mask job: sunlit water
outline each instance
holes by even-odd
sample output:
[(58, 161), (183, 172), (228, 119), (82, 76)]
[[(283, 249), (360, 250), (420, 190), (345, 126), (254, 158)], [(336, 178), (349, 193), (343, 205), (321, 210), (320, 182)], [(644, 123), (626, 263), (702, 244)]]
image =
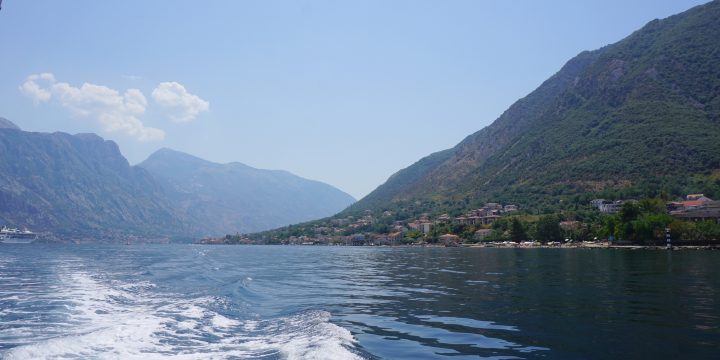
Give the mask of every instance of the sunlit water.
[(0, 357), (7, 359), (428, 359), (440, 358), (461, 359), (685, 359), (720, 358), (720, 251), (640, 251), (541, 249), (484, 249), (216, 246), (56, 246), (33, 244), (0, 246)]

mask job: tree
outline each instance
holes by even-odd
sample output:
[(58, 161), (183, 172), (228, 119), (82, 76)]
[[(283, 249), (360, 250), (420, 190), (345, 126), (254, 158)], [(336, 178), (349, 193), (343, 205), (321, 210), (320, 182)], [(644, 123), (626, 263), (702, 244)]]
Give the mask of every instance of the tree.
[(460, 237), (465, 240), (470, 242), (474, 242), (474, 237), (476, 229), (477, 228), (473, 225), (468, 225), (470, 226), (466, 226), (460, 234)]
[(405, 235), (406, 242), (413, 242), (415, 241), (422, 236), (422, 235), (423, 234), (416, 230), (409, 230)]
[(700, 221), (694, 224), (697, 230), (699, 235), (702, 240), (716, 240), (720, 239), (720, 224), (714, 221), (704, 220), (706, 221)]
[(635, 220), (640, 216), (641, 210), (640, 206), (636, 203), (632, 202), (626, 202), (621, 208), (618, 213), (619, 218), (622, 223), (628, 223)]
[(537, 240), (538, 240), (544, 243), (551, 241), (560, 241), (562, 238), (562, 230), (559, 225), (559, 220), (557, 216), (553, 215), (545, 215), (540, 218), (536, 225), (537, 228), (536, 233)]
[(522, 223), (517, 218), (513, 218), (510, 225), (510, 237), (511, 241), (518, 242), (527, 241), (528, 237), (525, 229)]
[(618, 224), (618, 220), (617, 216), (613, 215), (607, 215), (602, 217), (602, 221), (603, 225), (602, 230), (603, 235), (609, 239), (616, 236)]
[(639, 201), (638, 205), (641, 211), (642, 212), (648, 214), (663, 214), (667, 213), (665, 203), (663, 200), (655, 198), (646, 198)]

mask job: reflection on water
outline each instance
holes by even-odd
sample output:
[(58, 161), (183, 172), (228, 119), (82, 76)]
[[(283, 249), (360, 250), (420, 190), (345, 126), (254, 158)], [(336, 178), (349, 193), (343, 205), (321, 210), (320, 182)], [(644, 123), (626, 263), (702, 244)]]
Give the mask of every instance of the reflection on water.
[(714, 358), (720, 343), (718, 291), (720, 287), (720, 253), (707, 251), (630, 251), (566, 249), (487, 249), (199, 246), (2, 246), (0, 254), (0, 354), (4, 358), (164, 358), (203, 359), (207, 358), (304, 359), (384, 358), (393, 359), (473, 358), (514, 359)]

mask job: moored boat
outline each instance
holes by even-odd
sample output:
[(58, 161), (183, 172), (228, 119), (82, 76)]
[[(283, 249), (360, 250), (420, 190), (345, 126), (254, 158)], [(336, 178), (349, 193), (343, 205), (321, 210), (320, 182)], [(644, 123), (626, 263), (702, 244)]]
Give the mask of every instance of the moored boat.
[(10, 228), (3, 225), (0, 229), (0, 243), (4, 243), (23, 244), (30, 243), (37, 239), (37, 235), (33, 232), (26, 229), (22, 230), (15, 228)]

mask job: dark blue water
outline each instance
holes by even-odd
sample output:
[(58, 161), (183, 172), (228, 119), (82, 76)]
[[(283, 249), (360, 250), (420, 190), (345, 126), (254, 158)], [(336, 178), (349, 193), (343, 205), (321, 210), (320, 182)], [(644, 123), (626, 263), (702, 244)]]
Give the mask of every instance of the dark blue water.
[(642, 251), (543, 249), (439, 249), (318, 247), (202, 246), (58, 246), (34, 244), (0, 246), (0, 357), (7, 359), (286, 359), (479, 359), (720, 359), (720, 251)]

